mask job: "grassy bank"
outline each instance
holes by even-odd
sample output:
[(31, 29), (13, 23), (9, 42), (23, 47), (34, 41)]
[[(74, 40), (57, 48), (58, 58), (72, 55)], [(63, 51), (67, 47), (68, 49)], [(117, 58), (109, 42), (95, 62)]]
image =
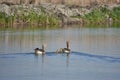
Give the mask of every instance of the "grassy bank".
[[(60, 19), (61, 19), (63, 18), (58, 18), (57, 15), (53, 14), (49, 14), (44, 11), (44, 9), (40, 8), (40, 13), (38, 13), (34, 11), (31, 11), (35, 9), (30, 10), (32, 9), (28, 10), (23, 8), (22, 10), (21, 8), (21, 13), (17, 14), (10, 15), (10, 16), (2, 12), (0, 12), (0, 25), (8, 26), (19, 25), (19, 24), (24, 25), (24, 24), (35, 25), (41, 26), (42, 25), (58, 25), (60, 23)], [(110, 9), (106, 6), (102, 7), (96, 7), (91, 10), (91, 12), (82, 16), (81, 15), (75, 16), (70, 17), (73, 18), (77, 18), (83, 21), (82, 22), (82, 23), (89, 24), (106, 24), (107, 22), (109, 23), (116, 22), (120, 22), (120, 5), (119, 7), (115, 7), (112, 9)], [(62, 23), (62, 20), (61, 21)]]
[(118, 7), (116, 7), (111, 10), (106, 7), (94, 8), (92, 12), (88, 14), (84, 15), (86, 16), (81, 17), (84, 21), (88, 23), (91, 23), (96, 24), (94, 23), (99, 24), (105, 24), (107, 22), (120, 22), (120, 6)]
[(31, 12), (27, 15), (24, 14), (16, 15), (9, 16), (4, 13), (0, 13), (0, 24), (6, 26), (11, 26), (19, 24), (23, 24), (24, 26), (24, 24), (35, 25), (57, 25), (58, 23), (58, 18), (55, 18), (57, 17), (50, 15), (52, 16), (50, 16), (45, 13), (41, 13), (41, 15), (38, 15), (38, 14), (34, 12)]

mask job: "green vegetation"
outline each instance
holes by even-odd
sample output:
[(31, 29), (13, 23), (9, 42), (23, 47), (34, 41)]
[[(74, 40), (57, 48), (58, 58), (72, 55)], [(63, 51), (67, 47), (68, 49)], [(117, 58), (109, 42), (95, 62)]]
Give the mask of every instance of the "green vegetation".
[(0, 13), (0, 24), (2, 24), (6, 26), (9, 25), (10, 26), (11, 24), (11, 26), (15, 24), (29, 24), (34, 25), (32, 24), (39, 25), (57, 25), (58, 23), (58, 19), (54, 16), (49, 16), (49, 15), (45, 13), (41, 13), (39, 16), (37, 13), (31, 11), (31, 13), (30, 11), (28, 15), (22, 14), (18, 15), (8, 16), (6, 14), (2, 13)]
[(115, 20), (120, 20), (120, 6), (118, 7), (116, 7), (111, 11), (110, 16)]
[[(49, 14), (45, 12), (43, 8), (40, 8), (40, 13), (38, 13), (35, 11), (25, 9), (20, 7), (20, 11), (22, 11), (18, 14), (19, 13), (15, 14), (12, 14), (14, 15), (9, 16), (6, 14), (2, 12), (0, 12), (0, 25), (9, 26), (13, 26), (15, 24), (22, 24), (37, 25), (57, 25), (59, 23), (59, 19), (55, 16), (53, 14)], [(118, 7), (114, 7), (113, 9), (109, 9), (106, 5), (105, 7), (96, 7), (92, 10), (91, 11), (90, 13), (86, 14), (83, 16), (70, 16), (73, 18), (77, 18), (82, 19), (80, 20), (84, 22), (82, 23), (93, 24), (104, 24), (108, 21), (109, 23), (109, 19), (112, 19), (113, 22), (118, 22), (119, 24), (120, 18), (120, 6)]]
[(2, 13), (0, 13), (0, 24), (4, 24), (5, 26), (8, 25), (12, 25), (14, 20), (14, 16), (7, 16), (6, 14)]
[(102, 7), (93, 9), (93, 11), (91, 13), (87, 14), (86, 15), (82, 17), (86, 22), (91, 23), (106, 23), (106, 21), (110, 18), (114, 21), (119, 21), (120, 19), (120, 6), (118, 7), (116, 7), (111, 10), (106, 7)]

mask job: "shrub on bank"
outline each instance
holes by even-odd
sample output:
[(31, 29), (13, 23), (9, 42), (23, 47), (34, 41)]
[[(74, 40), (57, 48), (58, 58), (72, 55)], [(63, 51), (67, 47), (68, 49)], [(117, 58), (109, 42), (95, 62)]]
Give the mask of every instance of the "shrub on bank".
[(111, 10), (106, 7), (94, 8), (91, 13), (85, 14), (86, 15), (82, 17), (82, 18), (91, 23), (106, 23), (106, 21), (111, 21), (109, 20), (115, 21), (119, 21), (120, 19), (120, 6), (118, 7), (116, 7)]
[(38, 13), (31, 12), (31, 13), (28, 14), (30, 15), (23, 15), (25, 14), (18, 15), (8, 16), (4, 14), (6, 13), (0, 13), (0, 24), (8, 25), (21, 24), (30, 24), (43, 25), (54, 25), (58, 24), (58, 19), (53, 16), (50, 16), (44, 13), (43, 13), (40, 15), (36, 14)]
[[(18, 5), (11, 7), (6, 5), (2, 5), (6, 7), (6, 10), (3, 10), (7, 12), (0, 12), (0, 24), (7, 25), (22, 24), (45, 25), (56, 25), (63, 22), (63, 23), (68, 22), (71, 24), (74, 23), (72, 24), (77, 23), (79, 23), (78, 21), (80, 21), (80, 23), (87, 23), (87, 24), (91, 23), (95, 24), (93, 23), (101, 24), (105, 24), (107, 20), (107, 22), (114, 21), (116, 22), (120, 21), (120, 5), (119, 7), (115, 7), (112, 9), (110, 9), (106, 6), (103, 7), (99, 6), (100, 7), (96, 6), (89, 9), (85, 8), (83, 8), (84, 9), (88, 11), (86, 12), (82, 11), (82, 10), (82, 7), (71, 7), (63, 5), (61, 6), (60, 4), (57, 8), (56, 5), (52, 6), (54, 5), (48, 6), (50, 5), (42, 5), (47, 7), (42, 8), (44, 7), (41, 6), (37, 6), (37, 7), (33, 5), (26, 6), (22, 5)], [(67, 13), (71, 12), (74, 15), (72, 16)], [(76, 13), (73, 12), (76, 11)], [(50, 11), (51, 10), (53, 11)], [(80, 15), (77, 15), (78, 14)]]

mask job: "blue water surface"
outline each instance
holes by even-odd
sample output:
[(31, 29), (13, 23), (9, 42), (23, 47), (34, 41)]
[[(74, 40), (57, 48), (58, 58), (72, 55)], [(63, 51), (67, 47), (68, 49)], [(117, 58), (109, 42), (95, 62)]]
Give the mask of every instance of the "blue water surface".
[[(82, 28), (78, 26), (71, 26), (73, 27), (69, 27), (54, 29), (39, 29), (39, 28), (31, 30), (12, 30), (10, 29), (0, 30), (0, 80), (120, 80), (120, 29), (118, 28)], [(66, 47), (66, 41), (69, 40), (70, 42), (71, 53), (69, 55), (63, 54), (59, 54), (55, 53), (56, 50), (61, 48)], [(46, 45), (45, 49), (47, 54), (43, 55), (39, 55), (37, 57), (34, 53), (34, 49), (37, 47), (41, 48), (42, 43)]]

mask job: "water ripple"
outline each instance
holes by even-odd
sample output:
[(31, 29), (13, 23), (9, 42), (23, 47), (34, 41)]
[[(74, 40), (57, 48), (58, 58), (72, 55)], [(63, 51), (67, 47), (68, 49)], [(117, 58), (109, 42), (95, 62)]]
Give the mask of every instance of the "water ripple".
[(74, 54), (78, 56), (82, 56), (93, 59), (93, 58), (96, 59), (107, 61), (112, 62), (120, 62), (120, 58), (109, 56), (96, 55), (86, 53), (76, 52), (71, 52)]
[[(120, 58), (116, 57), (108, 56), (98, 55), (85, 53), (72, 51), (70, 55), (71, 55), (72, 58), (72, 55), (80, 56), (81, 58), (81, 56), (85, 58), (86, 59), (92, 59), (99, 60), (97, 59), (101, 60), (111, 62), (115, 63), (113, 62), (119, 62), (120, 64)], [(28, 53), (14, 53), (4, 54), (0, 54), (0, 58), (6, 58), (4, 59), (9, 58), (16, 58), (18, 56), (27, 56), (34, 55), (34, 53), (32, 52)], [(55, 56), (58, 55), (53, 52), (48, 52), (47, 51), (46, 56)]]

